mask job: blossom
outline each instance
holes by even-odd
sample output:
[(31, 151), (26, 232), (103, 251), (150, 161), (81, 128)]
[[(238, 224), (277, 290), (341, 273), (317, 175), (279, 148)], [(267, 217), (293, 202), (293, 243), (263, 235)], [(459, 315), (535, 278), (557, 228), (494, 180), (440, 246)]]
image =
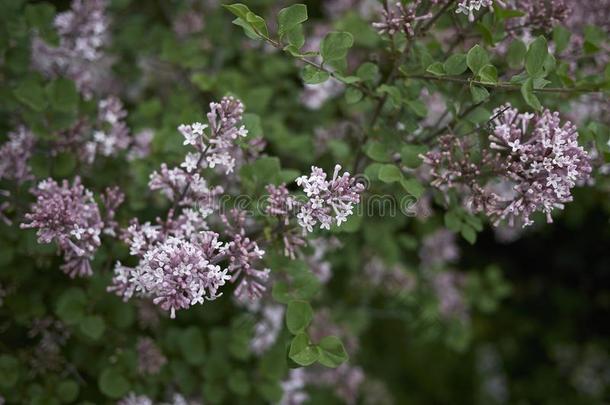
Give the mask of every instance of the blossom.
[(107, 187), (104, 193), (101, 197), (105, 210), (104, 221), (105, 224), (104, 233), (114, 237), (118, 228), (118, 224), (115, 219), (116, 213), (117, 208), (123, 203), (125, 196), (118, 187)]
[(218, 290), (232, 277), (227, 274), (228, 269), (222, 269), (219, 265), (215, 264), (219, 251), (220, 244), (217, 239), (218, 234), (208, 231), (198, 235), (190, 241), (173, 237), (168, 238), (145, 253), (137, 267), (131, 269), (125, 267), (118, 263), (116, 267), (112, 285), (109, 290), (114, 291), (125, 299), (129, 298), (134, 294), (152, 298), (153, 302), (162, 309), (170, 313), (171, 318), (175, 317), (176, 310), (186, 309), (195, 304), (201, 304), (206, 300), (213, 300), (223, 294)]
[(124, 120), (127, 114), (121, 101), (115, 97), (109, 97), (100, 101), (98, 105), (98, 128), (93, 135), (93, 139), (88, 145), (91, 156), (88, 160), (93, 161), (96, 152), (106, 157), (116, 155), (119, 151), (126, 150), (130, 145), (129, 130)]
[(103, 57), (102, 49), (108, 41), (108, 27), (109, 23), (106, 13), (106, 0), (73, 0), (70, 10), (57, 14), (53, 23), (59, 36), (59, 47), (51, 46), (36, 36), (32, 42), (32, 63), (35, 69), (49, 77), (66, 76), (75, 81), (78, 89), (86, 98), (90, 98), (93, 92), (102, 85), (104, 76), (109, 67), (104, 63), (100, 63)]
[(415, 35), (415, 24), (417, 21), (431, 17), (432, 15), (428, 14), (421, 16), (417, 16), (416, 11), (422, 0), (416, 0), (406, 7), (399, 1), (395, 3), (395, 8), (393, 9), (389, 7), (382, 11), (383, 22), (372, 23), (373, 27), (377, 29), (380, 34), (387, 34), (391, 36), (399, 32), (403, 32), (407, 36), (411, 37)]
[(139, 338), (137, 342), (136, 349), (138, 357), (138, 370), (140, 374), (157, 374), (165, 364), (167, 360), (155, 343), (154, 340), (148, 337)]
[(25, 215), (26, 222), (21, 224), (21, 228), (37, 228), (38, 243), (47, 243), (56, 242), (64, 257), (65, 263), (61, 266), (62, 270), (71, 277), (80, 276), (88, 276), (92, 274), (90, 262), (95, 252), (100, 245), (100, 234), (103, 228), (103, 224), (98, 207), (93, 198), (93, 194), (82, 186), (80, 178), (76, 177), (71, 187), (65, 179), (61, 185), (51, 179), (43, 180), (32, 192), (37, 200), (32, 206), (31, 211)]
[(226, 256), (229, 262), (228, 270), (231, 274), (231, 283), (239, 282), (234, 294), (239, 300), (258, 300), (266, 289), (265, 284), (269, 277), (270, 269), (266, 268), (258, 269), (256, 263), (264, 257), (265, 251), (259, 247), (257, 242), (246, 236), (244, 227), (245, 213), (239, 211), (235, 209), (231, 211), (231, 218), (223, 214), (221, 217), (225, 226), (225, 233), (230, 234), (231, 241), (225, 244), (221, 249), (222, 253)]
[(291, 213), (297, 204), (295, 198), (291, 196), (284, 182), (282, 185), (276, 186), (271, 184), (266, 186), (266, 190), (268, 194), (267, 204), (265, 208), (265, 212), (267, 215), (276, 216), (286, 225), (288, 224)]
[(506, 220), (511, 227), (518, 222), (526, 226), (533, 224), (531, 215), (538, 211), (546, 214), (547, 222), (552, 222), (551, 213), (556, 209), (563, 209), (566, 202), (572, 201), (571, 189), (589, 177), (592, 170), (588, 153), (577, 143), (577, 128), (570, 121), (562, 124), (557, 112), (553, 113), (547, 110), (539, 114), (522, 113), (508, 105), (495, 110), (489, 146), (482, 148), (479, 160), (474, 158), (474, 150), (467, 140), (450, 135), (440, 137), (439, 150), (431, 151), (423, 156), (425, 163), (431, 167), (432, 185), (443, 190), (454, 188), (469, 196), (469, 208), (475, 212), (483, 212), (492, 219), (495, 227)]
[(466, 280), (462, 274), (451, 271), (446, 271), (434, 275), (432, 279), (432, 286), (439, 303), (439, 310), (442, 315), (446, 317), (456, 317), (462, 319), (468, 318), (468, 310), (467, 305), (463, 296), (463, 290)]
[(474, 12), (478, 11), (482, 8), (489, 7), (490, 9), (493, 5), (493, 0), (463, 0), (458, 3), (456, 13), (462, 13), (468, 16), (470, 21), (474, 21)]
[(250, 347), (253, 352), (258, 355), (261, 355), (275, 343), (283, 327), (284, 315), (284, 305), (264, 305), (260, 311), (261, 318), (254, 326), (254, 335), (250, 342)]
[(456, 235), (452, 232), (446, 229), (440, 229), (435, 232), (425, 237), (420, 248), (419, 255), (423, 265), (427, 267), (440, 266), (447, 263), (456, 261), (460, 255), (459, 249), (456, 243)]
[(15, 131), (8, 134), (8, 140), (0, 148), (0, 179), (14, 180), (19, 183), (31, 180), (33, 177), (28, 163), (33, 151), (35, 140), (34, 134), (27, 127), (21, 126)]
[(309, 232), (313, 232), (313, 227), (319, 223), (322, 229), (329, 229), (334, 220), (337, 226), (346, 221), (348, 216), (353, 213), (353, 206), (360, 201), (360, 194), (364, 189), (364, 185), (358, 183), (346, 172), (339, 177), (340, 165), (336, 165), (331, 181), (326, 180), (327, 174), (321, 169), (312, 165), (310, 176), (300, 176), (296, 181), (308, 197), (308, 201), (300, 207), (300, 211), (297, 215), (299, 225)]
[(152, 141), (154, 137), (154, 130), (146, 128), (138, 132), (134, 135), (128, 152), (127, 159), (130, 161), (147, 157), (150, 153), (150, 148)]

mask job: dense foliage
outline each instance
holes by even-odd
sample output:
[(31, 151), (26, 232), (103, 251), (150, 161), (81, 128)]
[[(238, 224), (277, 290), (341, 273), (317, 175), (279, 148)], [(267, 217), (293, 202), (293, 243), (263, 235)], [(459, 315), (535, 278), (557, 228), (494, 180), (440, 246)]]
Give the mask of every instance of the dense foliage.
[(44, 2), (4, 0), (0, 4), (0, 403), (115, 403), (123, 405), (227, 403), (501, 404), (506, 403), (590, 404), (610, 402), (610, 362), (607, 319), (610, 314), (609, 194), (610, 118), (610, 1), (566, 0), (331, 0), (306, 2), (255, 0), (243, 4), (206, 0), (82, 0)]

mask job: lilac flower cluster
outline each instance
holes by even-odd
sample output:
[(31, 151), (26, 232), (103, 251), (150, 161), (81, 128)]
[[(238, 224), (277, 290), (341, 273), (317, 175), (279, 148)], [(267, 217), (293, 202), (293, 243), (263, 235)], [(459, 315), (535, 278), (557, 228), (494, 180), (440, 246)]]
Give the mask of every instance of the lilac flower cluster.
[(329, 229), (334, 221), (338, 227), (352, 214), (354, 205), (360, 202), (360, 194), (364, 189), (364, 185), (358, 182), (346, 172), (339, 176), (341, 166), (336, 164), (332, 179), (328, 182), (326, 173), (320, 168), (312, 166), (310, 175), (297, 178), (297, 185), (302, 187), (308, 199), (301, 207), (297, 217), (299, 225), (309, 232), (313, 232), (313, 227), (319, 223), (321, 229)]
[(153, 375), (159, 373), (162, 367), (166, 364), (167, 360), (156, 344), (154, 340), (148, 337), (138, 339), (136, 347), (136, 351), (138, 356), (138, 372), (141, 374), (148, 374)]
[(219, 290), (231, 276), (227, 275), (227, 269), (223, 269), (215, 263), (219, 260), (221, 243), (217, 241), (218, 234), (211, 232), (204, 232), (192, 236), (191, 240), (185, 240), (174, 237), (170, 237), (155, 246), (144, 254), (137, 268), (127, 268), (118, 263), (115, 269), (115, 276), (110, 291), (115, 291), (125, 299), (129, 298), (134, 294), (152, 298), (153, 302), (164, 310), (169, 312), (174, 319), (176, 310), (188, 308), (205, 300), (214, 300), (222, 294)]
[(25, 215), (26, 222), (21, 224), (21, 228), (37, 228), (38, 243), (47, 243), (56, 242), (66, 262), (60, 268), (71, 277), (82, 276), (90, 276), (92, 272), (90, 261), (100, 244), (100, 234), (104, 226), (100, 216), (100, 212), (91, 192), (85, 189), (77, 176), (71, 187), (65, 179), (61, 185), (51, 179), (42, 181), (32, 192), (37, 199), (30, 212)]
[(101, 49), (107, 42), (108, 19), (105, 13), (106, 0), (73, 0), (70, 10), (58, 14), (55, 19), (54, 24), (60, 38), (59, 47), (52, 47), (39, 38), (34, 38), (32, 45), (32, 61), (34, 68), (49, 77), (56, 77), (65, 75), (75, 81), (77, 87), (84, 96), (89, 99), (100, 83), (99, 70), (103, 65), (99, 63), (103, 56)]
[(474, 21), (475, 17), (474, 16), (474, 12), (487, 7), (491, 8), (493, 5), (493, 0), (461, 0), (457, 6), (456, 13), (462, 13), (468, 16), (470, 21)]
[(106, 157), (115, 155), (120, 151), (126, 150), (130, 146), (131, 140), (129, 136), (129, 130), (125, 122), (125, 117), (128, 115), (121, 101), (115, 97), (110, 97), (100, 101), (98, 107), (98, 127), (93, 134), (93, 140), (87, 143), (86, 148), (89, 163), (93, 162), (96, 153)]
[(151, 298), (154, 303), (174, 317), (176, 311), (208, 300), (212, 300), (222, 295), (221, 288), (228, 281), (238, 284), (234, 293), (240, 300), (261, 298), (270, 270), (257, 265), (266, 253), (247, 235), (245, 213), (234, 209), (228, 215), (220, 214), (223, 231), (228, 240), (224, 242), (219, 240), (219, 234), (210, 230), (206, 218), (216, 211), (218, 196), (224, 192), (222, 186), (210, 187), (199, 171), (206, 167), (225, 166), (225, 174), (232, 173), (235, 162), (235, 140), (248, 134), (243, 126), (238, 126), (244, 110), (241, 102), (231, 97), (224, 97), (220, 103), (211, 103), (208, 124), (196, 123), (178, 127), (184, 138), (184, 145), (193, 145), (198, 152), (189, 154), (181, 167), (169, 168), (163, 163), (160, 170), (151, 175), (149, 186), (150, 190), (160, 190), (173, 204), (165, 221), (158, 219), (155, 225), (148, 222), (142, 224), (134, 219), (122, 233), (121, 238), (129, 245), (131, 254), (140, 258), (137, 266), (129, 268), (117, 262), (112, 285), (108, 288), (126, 300), (135, 295)]
[(394, 9), (389, 7), (383, 10), (382, 13), (383, 21), (371, 24), (376, 28), (381, 35), (386, 34), (392, 36), (400, 32), (404, 33), (406, 36), (411, 37), (415, 35), (415, 22), (432, 17), (430, 14), (419, 16), (417, 16), (416, 12), (422, 0), (416, 0), (408, 5), (407, 7), (400, 1), (396, 2)]
[[(192, 145), (198, 151), (194, 153), (189, 153), (182, 165), (188, 173), (202, 167), (207, 167), (224, 166), (226, 175), (234, 171), (235, 163), (234, 153), (236, 140), (247, 136), (248, 132), (243, 125), (238, 126), (243, 117), (244, 107), (241, 101), (229, 96), (222, 99), (220, 103), (210, 103), (210, 111), (207, 115), (208, 125), (198, 122), (188, 125), (182, 125), (178, 128), (184, 137), (184, 145)], [(209, 127), (209, 136), (205, 131)]]
[(566, 20), (572, 11), (568, 4), (569, 0), (552, 0), (548, 1), (530, 0), (516, 0), (514, 5), (516, 9), (524, 13), (524, 17), (519, 19), (518, 24), (529, 29), (535, 29), (550, 30), (553, 26)]
[(26, 127), (20, 126), (16, 131), (9, 133), (7, 141), (0, 148), (0, 179), (14, 180), (20, 184), (33, 178), (30, 168), (28, 164), (32, 154), (35, 143), (35, 138), (33, 133)]
[(569, 122), (562, 124), (558, 114), (547, 110), (540, 114), (521, 113), (507, 105), (496, 110), (489, 147), (481, 149), (481, 158), (477, 162), (474, 158), (472, 149), (466, 140), (458, 139), (453, 134), (440, 138), (440, 150), (432, 151), (423, 156), (425, 163), (431, 167), (432, 185), (443, 190), (454, 188), (470, 195), (470, 208), (476, 212), (483, 212), (491, 218), (496, 226), (505, 220), (512, 226), (516, 223), (521, 223), (525, 226), (533, 224), (531, 215), (537, 212), (545, 212), (548, 222), (552, 222), (551, 214), (554, 209), (563, 209), (565, 203), (572, 201), (571, 189), (588, 178), (592, 170), (589, 155), (577, 143), (577, 128)]
[(463, 290), (466, 280), (463, 274), (452, 271), (446, 271), (433, 275), (432, 281), (432, 287), (437, 298), (440, 312), (442, 316), (449, 318), (458, 318), (464, 320), (468, 319), (468, 307), (463, 295)]
[(440, 229), (424, 238), (419, 253), (422, 265), (426, 267), (432, 267), (439, 266), (456, 261), (460, 256), (460, 252), (456, 242), (456, 235), (452, 232), (446, 229)]

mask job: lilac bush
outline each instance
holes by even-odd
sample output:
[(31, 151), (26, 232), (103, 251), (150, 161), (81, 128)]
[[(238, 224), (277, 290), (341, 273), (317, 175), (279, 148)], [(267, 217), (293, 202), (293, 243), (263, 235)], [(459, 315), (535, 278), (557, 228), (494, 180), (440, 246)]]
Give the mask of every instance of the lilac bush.
[(125, 405), (228, 403), (603, 403), (610, 392), (606, 359), (607, 278), (605, 270), (610, 162), (608, 1), (544, 0), (332, 0), (308, 4), (268, 0), (231, 4), (214, 0), (154, 2), (143, 8), (136, 1), (75, 0), (59, 1), (6, 1), (0, 4), (1, 117), (0, 154), (0, 403), (115, 403)]

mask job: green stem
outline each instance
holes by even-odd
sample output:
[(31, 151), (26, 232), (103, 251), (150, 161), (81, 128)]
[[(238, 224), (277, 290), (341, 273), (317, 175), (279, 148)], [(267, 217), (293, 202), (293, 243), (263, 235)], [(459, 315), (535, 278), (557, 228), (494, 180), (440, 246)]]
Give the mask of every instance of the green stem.
[[(418, 75), (404, 74), (404, 78), (412, 79), (433, 81), (458, 83), (471, 85), (472, 84), (488, 88), (490, 88), (502, 91), (520, 91), (522, 86), (504, 82), (492, 83), (473, 80), (451, 76)], [(551, 87), (547, 88), (542, 88), (532, 90), (538, 93), (561, 93), (565, 94), (582, 93), (599, 93), (601, 90), (588, 88), (562, 88)]]

